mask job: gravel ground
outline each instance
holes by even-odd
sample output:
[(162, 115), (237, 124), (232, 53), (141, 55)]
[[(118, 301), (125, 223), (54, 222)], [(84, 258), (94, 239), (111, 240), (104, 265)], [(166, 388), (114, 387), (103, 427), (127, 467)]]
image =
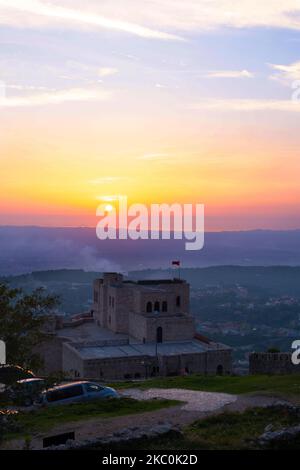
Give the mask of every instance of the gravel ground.
[(187, 411), (192, 411), (209, 412), (214, 411), (237, 400), (237, 396), (221, 393), (217, 393), (196, 391), (181, 389), (159, 389), (151, 388), (147, 390), (133, 389), (129, 389), (122, 392), (122, 395), (139, 400), (147, 400), (156, 398), (160, 398), (174, 400), (178, 400), (184, 402), (180, 409)]

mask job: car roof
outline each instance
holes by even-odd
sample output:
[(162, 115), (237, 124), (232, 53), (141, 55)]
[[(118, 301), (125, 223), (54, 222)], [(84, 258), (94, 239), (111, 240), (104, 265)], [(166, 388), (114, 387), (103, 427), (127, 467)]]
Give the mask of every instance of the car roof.
[(35, 377), (31, 377), (33, 378), (21, 379), (16, 382), (21, 384), (25, 383), (28, 383), (36, 381), (43, 381), (46, 379)]
[(52, 387), (53, 388), (48, 389), (48, 391), (56, 390), (66, 388), (71, 386), (87, 384), (88, 383), (92, 383), (88, 381), (73, 381), (75, 382), (71, 382)]

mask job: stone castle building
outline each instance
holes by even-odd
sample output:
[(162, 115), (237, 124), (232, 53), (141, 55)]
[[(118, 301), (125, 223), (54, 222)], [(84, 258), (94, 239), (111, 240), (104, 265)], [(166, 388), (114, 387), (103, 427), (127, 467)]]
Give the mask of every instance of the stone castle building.
[(231, 349), (223, 344), (216, 343), (196, 333), (193, 318), (189, 310), (189, 284), (180, 279), (132, 281), (123, 279), (123, 275), (116, 273), (105, 273), (102, 279), (94, 280), (94, 302), (91, 314), (75, 316), (68, 323), (56, 317), (53, 334), (53, 340), (43, 346), (46, 371), (62, 370), (71, 377), (79, 377), (102, 380), (141, 378), (159, 375), (165, 376), (194, 373), (207, 374), (230, 374), (232, 370)]

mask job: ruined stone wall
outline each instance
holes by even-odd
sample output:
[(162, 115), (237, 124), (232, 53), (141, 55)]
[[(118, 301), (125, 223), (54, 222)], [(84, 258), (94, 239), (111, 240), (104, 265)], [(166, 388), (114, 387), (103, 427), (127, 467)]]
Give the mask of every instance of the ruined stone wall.
[(286, 352), (284, 353), (266, 353), (260, 352), (250, 354), (249, 359), (249, 370), (250, 374), (287, 374), (300, 373), (300, 365), (294, 365), (291, 360), (291, 353)]

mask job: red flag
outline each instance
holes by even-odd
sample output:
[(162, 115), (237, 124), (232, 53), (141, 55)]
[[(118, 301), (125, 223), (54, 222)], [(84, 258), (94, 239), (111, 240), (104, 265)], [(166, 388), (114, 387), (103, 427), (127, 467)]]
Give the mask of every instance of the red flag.
[(173, 262), (172, 260), (172, 265), (176, 266), (180, 266), (180, 261), (178, 260), (174, 260)]

